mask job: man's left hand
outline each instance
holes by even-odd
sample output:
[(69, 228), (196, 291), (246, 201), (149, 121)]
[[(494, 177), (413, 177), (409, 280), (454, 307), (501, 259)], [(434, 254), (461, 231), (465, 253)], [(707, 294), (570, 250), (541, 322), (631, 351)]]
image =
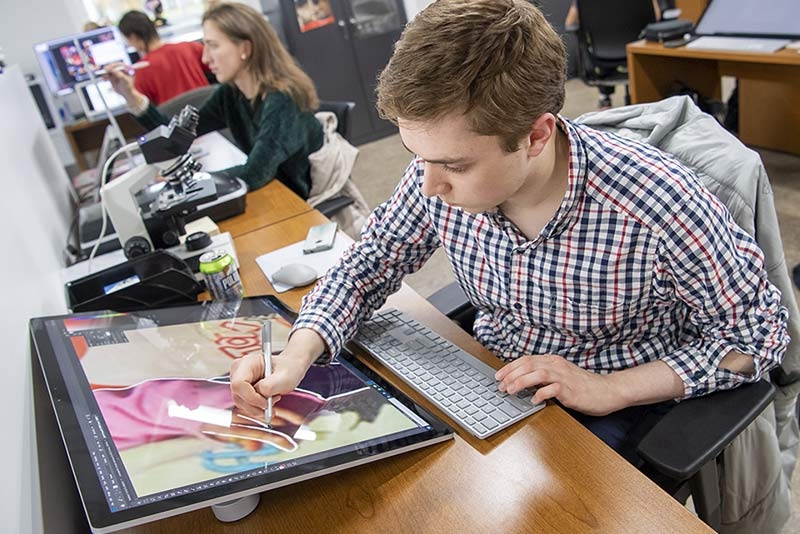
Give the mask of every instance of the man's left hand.
[(564, 406), (589, 415), (601, 416), (623, 408), (623, 403), (612, 387), (607, 376), (585, 370), (557, 355), (526, 355), (506, 365), (494, 375), (499, 382), (499, 389), (512, 395), (526, 388), (538, 388), (532, 399), (533, 403), (537, 404), (549, 399), (556, 399)]

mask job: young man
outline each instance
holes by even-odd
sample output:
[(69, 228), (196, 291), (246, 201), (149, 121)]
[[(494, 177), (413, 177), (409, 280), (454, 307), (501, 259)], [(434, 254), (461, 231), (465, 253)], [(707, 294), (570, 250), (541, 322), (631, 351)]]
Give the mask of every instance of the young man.
[(120, 20), (118, 27), (130, 45), (134, 47), (140, 55), (141, 60), (149, 62), (149, 66), (136, 72), (134, 80), (134, 87), (155, 105), (161, 104), (174, 97), (196, 88), (209, 85), (207, 75), (211, 71), (202, 63), (203, 45), (199, 42), (164, 43), (160, 38), (155, 25), (146, 14), (140, 11), (128, 11)]
[(641, 422), (662, 414), (666, 403), (755, 380), (780, 362), (788, 340), (785, 309), (779, 305), (780, 293), (768, 282), (759, 248), (732, 220), (724, 206), (677, 160), (649, 146), (579, 126), (557, 115), (564, 101), (565, 53), (562, 42), (538, 10), (525, 0), (439, 0), (417, 15), (404, 32), (378, 85), (378, 106), (383, 116), (397, 122), (404, 145), (416, 155), (391, 198), (374, 211), (359, 241), (306, 298), (287, 348), (274, 362), (274, 373), (265, 380), (260, 356), (251, 355), (232, 364), (232, 393), (239, 408), (255, 413), (265, 409), (265, 397), (291, 391), (312, 363), (334, 357), (363, 321), (399, 286), (403, 276), (418, 269), (440, 245), (445, 248), (459, 283), (478, 310), (474, 336), (507, 363), (496, 375), (500, 389), (513, 393), (528, 387), (539, 387), (532, 401), (557, 400), (594, 432), (632, 462)]

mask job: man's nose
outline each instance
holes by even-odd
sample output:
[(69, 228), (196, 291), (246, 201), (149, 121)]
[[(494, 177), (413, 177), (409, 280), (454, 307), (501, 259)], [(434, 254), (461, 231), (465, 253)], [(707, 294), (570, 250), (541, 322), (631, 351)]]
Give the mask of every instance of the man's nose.
[(444, 172), (441, 170), (436, 168), (436, 166), (431, 164), (426, 164), (424, 174), (422, 191), (425, 196), (430, 197), (444, 194), (449, 191), (449, 187), (445, 180)]

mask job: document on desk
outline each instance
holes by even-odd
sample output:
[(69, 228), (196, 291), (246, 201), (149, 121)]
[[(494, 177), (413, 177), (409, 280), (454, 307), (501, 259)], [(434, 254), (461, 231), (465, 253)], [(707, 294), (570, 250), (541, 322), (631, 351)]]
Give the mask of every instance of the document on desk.
[(741, 37), (702, 36), (687, 44), (685, 48), (694, 49), (723, 50), (727, 51), (769, 53), (774, 52), (783, 48), (791, 42), (789, 39), (780, 39)]
[(354, 241), (348, 236), (339, 230), (332, 248), (324, 251), (307, 254), (303, 253), (304, 240), (260, 256), (255, 259), (259, 267), (278, 293), (288, 291), (292, 287), (273, 281), (272, 274), (285, 265), (298, 263), (306, 265), (314, 269), (317, 274), (317, 279), (323, 276), (338, 260)]
[(210, 172), (218, 171), (246, 163), (248, 156), (216, 130), (203, 135), (195, 139), (192, 145), (192, 150), (196, 154), (195, 158), (203, 165), (203, 170)]

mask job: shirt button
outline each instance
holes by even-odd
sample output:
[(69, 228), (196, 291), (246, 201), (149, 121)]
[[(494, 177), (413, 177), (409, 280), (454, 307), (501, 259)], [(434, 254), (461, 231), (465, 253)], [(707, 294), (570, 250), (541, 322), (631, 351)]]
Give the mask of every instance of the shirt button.
[(516, 310), (520, 310), (524, 307), (523, 306), (521, 303), (517, 302), (513, 305)]

